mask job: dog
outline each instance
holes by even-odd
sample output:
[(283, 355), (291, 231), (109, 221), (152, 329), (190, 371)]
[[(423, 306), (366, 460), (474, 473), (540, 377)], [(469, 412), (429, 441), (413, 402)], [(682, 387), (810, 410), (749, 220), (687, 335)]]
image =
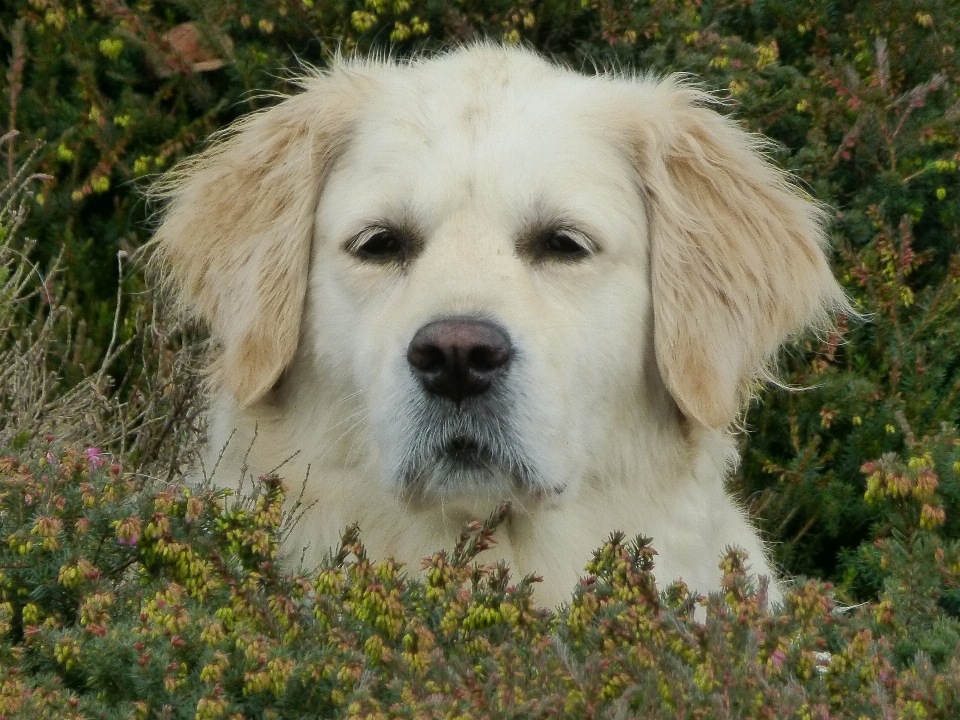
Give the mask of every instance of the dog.
[(314, 566), (355, 522), (371, 557), (393, 557), (416, 569), (422, 558), (452, 544), (465, 523), (511, 501), (510, 515), (481, 559), (505, 560), (515, 574), (540, 573), (536, 601), (549, 607), (567, 599), (593, 553), (614, 530), (653, 537), (658, 583), (681, 579), (694, 591), (720, 588), (719, 560), (730, 545), (748, 552), (753, 573), (771, 577), (770, 598), (781, 594), (762, 540), (724, 484), (737, 459), (737, 419), (785, 341), (809, 328), (828, 329), (832, 315), (850, 308), (828, 265), (824, 210), (764, 156), (765, 142), (715, 110), (711, 96), (679, 77), (577, 74), (524, 49), (478, 44), (415, 60), (341, 60), (299, 79), (300, 92), (237, 122), (204, 152), (180, 165), (157, 188), (165, 203), (154, 237), (159, 258), (181, 304), (208, 326), (218, 351), (210, 373), (209, 465), (219, 456), (219, 479), (267, 473), (281, 465), (285, 478), (302, 481), (304, 516), (285, 542), (286, 553)]

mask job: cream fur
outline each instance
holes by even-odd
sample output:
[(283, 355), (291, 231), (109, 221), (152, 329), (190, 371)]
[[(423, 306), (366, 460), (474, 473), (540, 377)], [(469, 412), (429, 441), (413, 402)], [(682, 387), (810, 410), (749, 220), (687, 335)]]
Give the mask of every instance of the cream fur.
[[(287, 542), (289, 555), (315, 565), (353, 521), (374, 557), (392, 555), (417, 568), (422, 557), (452, 544), (465, 521), (487, 515), (500, 500), (513, 500), (513, 512), (488, 560), (506, 559), (516, 574), (540, 573), (539, 601), (553, 605), (567, 598), (592, 551), (615, 529), (654, 537), (660, 581), (681, 578), (700, 592), (719, 587), (718, 562), (727, 545), (745, 548), (757, 573), (771, 574), (762, 543), (723, 485), (737, 457), (732, 428), (752, 388), (784, 340), (810, 326), (821, 326), (847, 303), (828, 269), (822, 211), (762, 156), (762, 142), (710, 109), (707, 95), (674, 78), (585, 76), (554, 66), (528, 51), (480, 44), (416, 62), (344, 61), (302, 80), (303, 92), (239, 123), (206, 152), (174, 171), (157, 192), (169, 201), (155, 237), (161, 258), (183, 304), (208, 324), (221, 351), (213, 373), (209, 453), (215, 459), (227, 445), (216, 480), (238, 483), (245, 456), (250, 475), (266, 473), (291, 456), (282, 471), (294, 492), (306, 477), (304, 502), (313, 505)], [(407, 345), (423, 324), (450, 315), (473, 315), (495, 321), (509, 333), (516, 352), (493, 415), (477, 422), (480, 439), (527, 464), (529, 483), (521, 491), (507, 462), (458, 487), (436, 478), (429, 494), (412, 493), (399, 482), (405, 462), (442, 429), (430, 425), (429, 403), (406, 363)], [(517, 248), (526, 229), (539, 221), (573, 227), (591, 251), (583, 260), (535, 260)], [(363, 230), (386, 225), (407, 228), (418, 244), (406, 263), (370, 263), (351, 252)]]

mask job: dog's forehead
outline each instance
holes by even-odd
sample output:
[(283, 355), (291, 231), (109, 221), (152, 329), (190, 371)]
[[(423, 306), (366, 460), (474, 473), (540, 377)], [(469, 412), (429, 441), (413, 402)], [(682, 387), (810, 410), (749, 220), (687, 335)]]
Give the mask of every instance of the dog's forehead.
[(426, 137), (451, 134), (478, 140), (492, 133), (506, 133), (520, 128), (510, 127), (517, 121), (526, 122), (527, 134), (538, 133), (545, 124), (559, 130), (572, 122), (580, 110), (591, 84), (587, 78), (552, 66), (535, 57), (501, 52), (497, 53), (466, 53), (406, 68), (395, 88), (397, 92), (391, 103), (397, 111), (395, 119), (402, 123), (411, 121), (419, 125)]
[(495, 52), (466, 53), (391, 70), (361, 112), (359, 123), (341, 168), (356, 175), (358, 183), (375, 181), (379, 196), (389, 200), (391, 194), (433, 199), (436, 211), (444, 198), (455, 203), (472, 194), (488, 198), (528, 196), (564, 204), (563, 192), (582, 193), (586, 187), (617, 202), (633, 192), (629, 161), (622, 151), (603, 107), (609, 96), (608, 83), (555, 67), (528, 54)]
[(525, 57), (504, 56), (499, 63), (482, 63), (468, 55), (459, 62), (438, 61), (400, 70), (363, 116), (362, 126), (395, 147), (400, 144), (413, 155), (450, 152), (463, 156), (465, 149), (473, 149), (474, 157), (517, 155), (541, 155), (545, 146), (570, 153), (596, 150), (604, 139), (598, 128), (601, 119), (594, 102), (600, 88), (595, 80)]

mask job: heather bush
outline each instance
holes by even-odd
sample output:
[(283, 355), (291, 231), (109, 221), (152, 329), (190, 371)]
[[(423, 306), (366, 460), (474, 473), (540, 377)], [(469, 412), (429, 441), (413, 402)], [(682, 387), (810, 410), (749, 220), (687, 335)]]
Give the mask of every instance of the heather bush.
[[(950, 0), (336, 0), (182, 0), (166, 2), (22, 0), (0, 7), (0, 52), (6, 62), (0, 111), (0, 481), (0, 717), (534, 717), (957, 717), (960, 699), (960, 213), (960, 5)], [(782, 358), (780, 376), (794, 391), (767, 388), (749, 409), (742, 467), (732, 483), (766, 534), (786, 575), (797, 577), (784, 609), (767, 609), (762, 588), (749, 587), (737, 552), (725, 558), (726, 591), (709, 599), (692, 598), (684, 587), (654, 588), (651, 543), (614, 537), (599, 552), (567, 606), (552, 614), (531, 607), (528, 579), (510, 579), (507, 569), (474, 565), (496, 519), (468, 531), (459, 547), (434, 557), (423, 582), (388, 563), (370, 564), (355, 533), (347, 532), (342, 551), (314, 575), (290, 576), (275, 566), (283, 483), (267, 478), (250, 504), (178, 480), (201, 433), (198, 369), (204, 361), (196, 333), (170, 317), (144, 277), (141, 249), (151, 230), (141, 188), (239, 114), (273, 103), (302, 63), (324, 66), (334, 52), (390, 51), (401, 56), (479, 37), (529, 44), (575, 67), (691, 72), (728, 101), (729, 112), (779, 143), (772, 152), (832, 213), (836, 271), (863, 318), (839, 318), (838, 333), (802, 341)]]
[[(827, 586), (812, 581), (793, 588), (780, 612), (772, 615), (744, 572), (744, 556), (734, 550), (723, 560), (724, 590), (708, 599), (693, 597), (681, 583), (659, 592), (650, 572), (655, 555), (647, 540), (614, 536), (597, 551), (570, 603), (554, 614), (531, 605), (531, 578), (512, 580), (506, 567), (475, 564), (506, 511), (466, 529), (456, 548), (425, 559), (423, 580), (388, 562), (369, 561), (354, 529), (346, 531), (339, 552), (310, 576), (279, 572), (275, 560), (284, 529), (282, 482), (262, 479), (257, 496), (242, 504), (214, 490), (139, 481), (93, 448), (79, 453), (51, 444), (37, 461), (14, 455), (2, 457), (0, 576), (0, 716), (12, 718), (67, 717), (197, 718), (286, 717), (416, 718), (545, 717), (952, 718), (960, 709), (960, 659), (920, 651), (903, 658), (897, 644), (917, 635), (910, 626), (919, 616), (934, 622), (933, 608), (903, 602), (899, 586), (877, 606), (837, 613)], [(891, 470), (877, 467), (876, 493), (885, 493)], [(921, 534), (928, 523), (907, 520), (903, 530)]]

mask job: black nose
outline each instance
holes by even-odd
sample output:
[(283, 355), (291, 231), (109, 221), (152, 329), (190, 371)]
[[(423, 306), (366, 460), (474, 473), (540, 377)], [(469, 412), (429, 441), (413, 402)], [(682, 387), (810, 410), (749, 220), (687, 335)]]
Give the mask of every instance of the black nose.
[(465, 399), (482, 394), (488, 390), (496, 376), (502, 372), (509, 362), (512, 353), (510, 341), (506, 332), (492, 323), (472, 318), (456, 317), (431, 322), (419, 329), (409, 344), (407, 358), (414, 373), (428, 392), (450, 399), (459, 404)]

